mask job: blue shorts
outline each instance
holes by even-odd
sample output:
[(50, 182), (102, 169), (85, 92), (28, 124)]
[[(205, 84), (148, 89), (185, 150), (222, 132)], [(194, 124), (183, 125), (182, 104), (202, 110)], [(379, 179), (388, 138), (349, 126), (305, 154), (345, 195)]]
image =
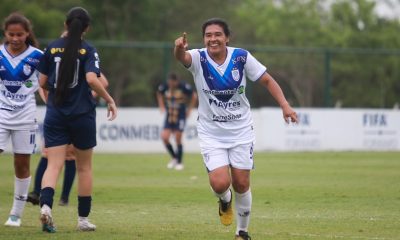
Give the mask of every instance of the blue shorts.
[(76, 115), (71, 116), (67, 116), (55, 110), (47, 110), (44, 122), (43, 130), (44, 130), (45, 147), (52, 147), (64, 145), (68, 144), (72, 144), (79, 149), (84, 150), (92, 148), (96, 146), (96, 114), (95, 110), (87, 113)]
[(173, 122), (171, 120), (170, 122), (167, 116), (164, 123), (164, 129), (170, 129), (174, 131), (184, 131), (185, 125), (186, 123), (186, 119), (183, 117), (178, 118), (177, 120)]

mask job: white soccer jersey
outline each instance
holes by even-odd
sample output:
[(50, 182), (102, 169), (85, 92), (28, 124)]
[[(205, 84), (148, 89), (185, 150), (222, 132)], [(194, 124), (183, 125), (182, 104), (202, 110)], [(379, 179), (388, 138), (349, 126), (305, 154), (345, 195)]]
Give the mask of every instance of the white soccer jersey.
[(38, 87), (38, 72), (36, 69), (43, 52), (36, 48), (29, 46), (24, 52), (17, 56), (11, 56), (7, 51), (5, 45), (1, 45), (0, 48), (0, 128), (15, 130), (28, 130), (36, 128), (36, 103), (34, 94)]
[(192, 60), (192, 64), (188, 69), (193, 75), (199, 98), (198, 119), (197, 127), (201, 147), (207, 147), (207, 146), (227, 148), (239, 144), (249, 143), (255, 140), (255, 136), (253, 130), (253, 122), (250, 110), (250, 105), (245, 95), (246, 83), (247, 78), (253, 81), (258, 80), (266, 71), (266, 67), (260, 63), (247, 51), (239, 48), (227, 47), (227, 58), (221, 66), (214, 62), (208, 54), (206, 49), (194, 49), (187, 51), (191, 54)]

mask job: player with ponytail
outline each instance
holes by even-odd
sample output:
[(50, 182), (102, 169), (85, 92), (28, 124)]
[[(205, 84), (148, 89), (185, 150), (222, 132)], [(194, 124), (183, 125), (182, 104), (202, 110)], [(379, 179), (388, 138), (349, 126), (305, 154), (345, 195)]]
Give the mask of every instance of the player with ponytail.
[(100, 72), (99, 59), (96, 49), (83, 39), (83, 35), (88, 29), (90, 21), (89, 13), (81, 7), (75, 7), (68, 12), (65, 23), (67, 35), (56, 40), (49, 44), (39, 65), (39, 81), (41, 86), (48, 90), (47, 108), (44, 123), (44, 136), (48, 157), (48, 164), (42, 180), (40, 198), (42, 230), (46, 232), (56, 232), (52, 214), (53, 198), (57, 180), (65, 161), (68, 144), (74, 144), (78, 177), (78, 230), (85, 231), (94, 231), (97, 227), (89, 221), (88, 216), (91, 210), (92, 192), (92, 161), (93, 149), (96, 145), (96, 123), (95, 100), (92, 94), (91, 90), (95, 91), (97, 95), (105, 100), (108, 105), (108, 116), (110, 121), (116, 118), (117, 109), (113, 99), (108, 93), (98, 79)]

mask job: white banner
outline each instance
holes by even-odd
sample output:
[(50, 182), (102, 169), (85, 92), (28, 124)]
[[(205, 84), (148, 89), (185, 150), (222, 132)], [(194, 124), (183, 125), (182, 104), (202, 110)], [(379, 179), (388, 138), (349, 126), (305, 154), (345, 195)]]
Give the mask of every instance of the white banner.
[[(400, 151), (400, 110), (350, 109), (316, 109), (300, 108), (296, 109), (299, 119), (299, 124), (286, 124), (283, 120), (282, 113), (279, 108), (263, 108), (252, 110), (256, 135), (255, 151), (349, 151), (353, 150), (358, 151), (384, 151), (389, 150)], [(104, 152), (115, 153), (120, 152), (133, 153), (166, 152), (160, 137), (165, 116), (155, 108), (120, 108), (118, 118), (112, 122), (106, 120), (106, 108), (97, 108), (97, 143), (96, 152)], [(186, 152), (199, 152), (196, 125), (197, 112), (194, 110), (187, 122), (184, 134), (184, 148)], [(45, 108), (38, 108), (38, 114), (40, 133), (45, 112)], [(40, 147), (42, 135), (36, 137)], [(10, 145), (7, 150), (11, 151)]]

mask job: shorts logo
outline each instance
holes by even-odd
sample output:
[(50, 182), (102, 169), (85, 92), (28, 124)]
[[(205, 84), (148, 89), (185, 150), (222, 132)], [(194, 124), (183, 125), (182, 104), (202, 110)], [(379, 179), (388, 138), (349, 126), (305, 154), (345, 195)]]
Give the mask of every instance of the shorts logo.
[(232, 75), (232, 77), (235, 81), (239, 81), (240, 79), (240, 74), (238, 69), (233, 69), (231, 73)]
[(32, 70), (31, 71), (31, 66), (29, 64), (25, 64), (23, 67), (23, 71), (26, 76), (29, 76), (30, 75)]

